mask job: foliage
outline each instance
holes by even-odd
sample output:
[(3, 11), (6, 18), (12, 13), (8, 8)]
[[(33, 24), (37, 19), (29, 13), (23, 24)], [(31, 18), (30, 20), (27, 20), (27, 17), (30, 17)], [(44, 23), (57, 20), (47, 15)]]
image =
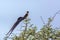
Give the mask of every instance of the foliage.
[(39, 31), (37, 31), (37, 27), (36, 26), (32, 26), (34, 25), (29, 22), (31, 20), (29, 19), (24, 20), (24, 21), (25, 27), (24, 25), (25, 28), (20, 34), (19, 36), (14, 36), (12, 40), (51, 40), (49, 39), (54, 40), (60, 40), (60, 30), (56, 30), (52, 28), (51, 24), (52, 20), (51, 18), (48, 18), (48, 22), (44, 25), (43, 26)]

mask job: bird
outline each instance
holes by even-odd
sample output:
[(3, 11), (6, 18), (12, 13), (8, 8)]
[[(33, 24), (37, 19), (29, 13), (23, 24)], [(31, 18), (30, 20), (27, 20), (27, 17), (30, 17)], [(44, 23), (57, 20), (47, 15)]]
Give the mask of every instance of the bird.
[(20, 22), (27, 18), (29, 11), (27, 11), (25, 15), (23, 17), (19, 17), (12, 27), (6, 35), (9, 35), (10, 36), (13, 31), (17, 26)]

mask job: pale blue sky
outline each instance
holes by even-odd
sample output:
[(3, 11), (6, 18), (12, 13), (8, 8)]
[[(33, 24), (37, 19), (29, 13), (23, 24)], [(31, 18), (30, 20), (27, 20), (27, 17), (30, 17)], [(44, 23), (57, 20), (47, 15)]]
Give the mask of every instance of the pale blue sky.
[[(53, 16), (59, 9), (60, 11), (60, 0), (0, 0), (0, 40), (3, 40), (3, 38), (5, 35), (10, 29), (19, 16), (22, 16), (26, 13), (27, 9), (30, 13), (29, 14), (29, 18), (31, 18), (31, 23), (33, 23), (33, 24), (38, 26), (39, 30), (41, 28), (43, 24), (40, 18), (41, 15), (46, 23), (48, 18), (48, 17)], [(55, 21), (54, 19), (53, 23), (55, 26), (56, 28), (58, 26), (59, 28), (60, 24), (60, 15), (58, 15), (55, 17)], [(19, 26), (23, 26), (20, 24), (22, 24), (21, 22), (18, 26), (14, 31), (20, 30), (18, 28), (18, 27), (21, 28)]]

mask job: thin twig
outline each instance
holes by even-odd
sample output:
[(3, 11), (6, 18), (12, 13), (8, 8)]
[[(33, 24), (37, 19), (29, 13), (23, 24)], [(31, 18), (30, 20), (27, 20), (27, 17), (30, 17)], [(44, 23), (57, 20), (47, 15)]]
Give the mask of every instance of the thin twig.
[[(24, 39), (27, 29), (28, 24), (27, 26), (27, 24), (29, 23), (24, 24), (26, 25), (24, 30), (23, 39), (24, 40), (26, 39)], [(27, 22), (27, 17), (26, 20)]]
[(44, 25), (45, 23), (43, 19), (41, 15), (40, 17), (42, 21)]
[(52, 20), (55, 18), (58, 13), (59, 15), (60, 10), (56, 12), (52, 18)]

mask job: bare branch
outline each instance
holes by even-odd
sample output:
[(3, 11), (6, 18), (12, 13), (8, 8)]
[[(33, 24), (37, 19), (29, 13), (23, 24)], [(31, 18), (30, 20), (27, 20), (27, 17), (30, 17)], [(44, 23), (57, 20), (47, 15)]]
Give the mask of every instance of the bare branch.
[(57, 14), (60, 14), (59, 11), (60, 13), (60, 10), (56, 12), (52, 18), (52, 20), (55, 18)]
[(44, 25), (45, 23), (43, 19), (41, 15), (40, 17), (42, 21)]

